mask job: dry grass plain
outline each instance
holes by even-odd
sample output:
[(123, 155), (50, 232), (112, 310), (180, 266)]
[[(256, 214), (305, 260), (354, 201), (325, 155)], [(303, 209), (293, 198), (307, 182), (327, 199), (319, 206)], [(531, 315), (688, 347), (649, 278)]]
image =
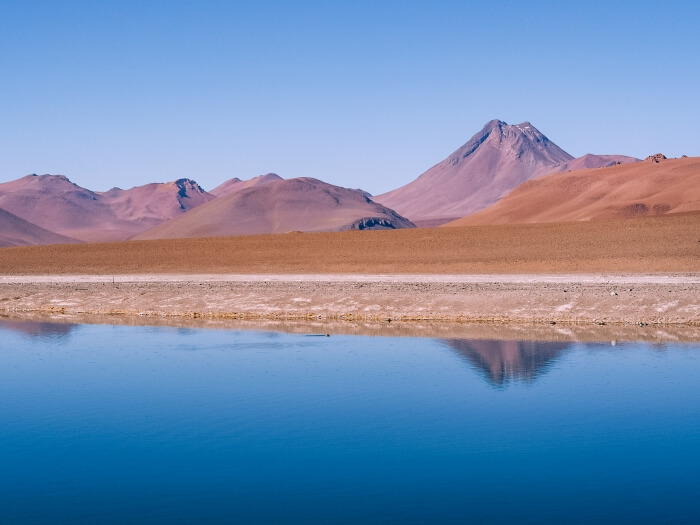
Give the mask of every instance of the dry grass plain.
[(7, 248), (0, 249), (0, 275), (66, 275), (77, 274), (108, 275), (155, 273), (194, 274), (399, 274), (616, 273), (700, 272), (700, 213), (614, 221), (461, 227), (384, 231), (357, 231), (326, 233), (296, 233), (229, 237)]

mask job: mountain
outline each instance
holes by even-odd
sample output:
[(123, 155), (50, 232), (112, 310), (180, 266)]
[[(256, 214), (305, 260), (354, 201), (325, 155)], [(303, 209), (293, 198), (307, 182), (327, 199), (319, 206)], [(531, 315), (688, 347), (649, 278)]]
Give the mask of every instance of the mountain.
[(414, 226), (411, 222), (385, 207), (374, 202), (357, 191), (328, 184), (313, 178), (296, 178), (259, 185), (224, 195), (177, 218), (162, 224), (138, 236), (137, 239), (152, 239), (221, 236), (249, 234), (282, 233), (293, 231), (336, 231), (352, 229), (384, 229), (409, 228)]
[(561, 149), (528, 122), (517, 125), (509, 125), (499, 120), (492, 120), (465, 144), (444, 160), (431, 168), (409, 184), (379, 196), (374, 199), (412, 220), (442, 220), (461, 217), (493, 204), (518, 185), (527, 180), (553, 171), (561, 164), (572, 161), (573, 157)]
[(0, 207), (21, 218), (43, 228), (64, 235), (87, 241), (96, 240), (124, 240), (130, 235), (114, 234), (115, 227), (130, 228), (129, 224), (117, 224), (108, 204), (96, 193), (72, 183), (67, 177), (60, 175), (30, 175), (0, 185)]
[(54, 233), (29, 222), (5, 210), (0, 208), (0, 247), (36, 245), (47, 244), (63, 244), (80, 242), (74, 239)]
[(590, 169), (554, 174), (525, 182), (493, 206), (448, 224), (454, 226), (573, 221), (653, 216), (671, 213), (700, 211), (700, 157), (649, 161), (597, 169)]
[(145, 230), (167, 220), (171, 219), (189, 210), (213, 200), (215, 196), (205, 191), (194, 181), (190, 179), (181, 179), (166, 183), (153, 183), (124, 190), (117, 188), (99, 194), (109, 205), (117, 219), (138, 222)]
[(0, 330), (11, 330), (24, 336), (45, 338), (62, 339), (68, 339), (73, 331), (81, 325), (61, 322), (51, 322), (25, 320), (13, 321), (8, 319), (4, 319), (0, 326)]
[(214, 198), (205, 192), (193, 181), (183, 179), (169, 183), (145, 185), (127, 190), (116, 188), (103, 193), (90, 191), (77, 185), (63, 175), (30, 175), (0, 185), (0, 207), (17, 216), (40, 227), (62, 235), (89, 242), (125, 240), (160, 223)]
[(269, 173), (246, 180), (242, 180), (239, 178), (233, 178), (221, 184), (209, 192), (217, 197), (248, 188), (281, 180), (284, 180), (280, 176), (274, 173)]
[(608, 167), (620, 164), (629, 164), (639, 162), (639, 159), (622, 155), (602, 155), (588, 154), (574, 159), (558, 166), (549, 173), (558, 173), (568, 171), (575, 171), (583, 169), (592, 169), (604, 167)]

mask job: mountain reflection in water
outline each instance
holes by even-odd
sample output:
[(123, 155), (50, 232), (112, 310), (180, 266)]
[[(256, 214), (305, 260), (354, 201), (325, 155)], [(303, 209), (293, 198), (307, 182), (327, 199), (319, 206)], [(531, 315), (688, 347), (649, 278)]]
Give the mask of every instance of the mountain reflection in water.
[(68, 339), (72, 331), (80, 325), (76, 324), (37, 321), (12, 321), (0, 319), (0, 329), (4, 329), (11, 330), (30, 337), (58, 339)]
[(517, 381), (532, 382), (547, 369), (566, 349), (571, 343), (553, 342), (482, 340), (448, 339), (441, 341), (451, 348), (455, 353), (481, 371), (489, 382), (498, 386), (502, 386), (510, 382)]
[[(544, 374), (558, 358), (562, 356), (570, 346), (577, 344), (573, 341), (509, 340), (470, 338), (431, 338), (428, 331), (422, 338), (433, 340), (450, 348), (458, 357), (483, 376), (486, 381), (493, 386), (501, 387), (513, 382), (532, 383)], [(67, 344), (78, 329), (84, 325), (72, 322), (58, 322), (47, 320), (22, 320), (0, 317), (0, 330), (10, 330), (32, 338), (52, 340)], [(172, 326), (177, 333), (184, 336), (198, 332), (201, 328), (181, 326)], [(664, 349), (665, 343), (650, 343), (651, 348)], [(292, 333), (304, 334), (303, 327)], [(266, 333), (270, 335), (279, 333), (273, 330)], [(198, 350), (196, 345), (192, 350)]]

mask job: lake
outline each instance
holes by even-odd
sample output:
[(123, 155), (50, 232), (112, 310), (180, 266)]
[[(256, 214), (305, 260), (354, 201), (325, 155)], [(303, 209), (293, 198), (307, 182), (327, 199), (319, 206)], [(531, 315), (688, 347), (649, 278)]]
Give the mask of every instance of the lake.
[(296, 334), (257, 331), (0, 321), (0, 523), (9, 523), (465, 523), (621, 523), (700, 523), (700, 343), (585, 343)]

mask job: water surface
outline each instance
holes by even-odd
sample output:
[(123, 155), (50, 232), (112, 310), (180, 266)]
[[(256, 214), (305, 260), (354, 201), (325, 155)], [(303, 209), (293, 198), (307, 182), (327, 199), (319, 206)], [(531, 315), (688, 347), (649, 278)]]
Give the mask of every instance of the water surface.
[(218, 522), (222, 523), (499, 522), (700, 522), (697, 488), (700, 484), (700, 344), (579, 343), (307, 335), (241, 331), (40, 323), (0, 323), (0, 523), (118, 523), (138, 521), (162, 523)]

